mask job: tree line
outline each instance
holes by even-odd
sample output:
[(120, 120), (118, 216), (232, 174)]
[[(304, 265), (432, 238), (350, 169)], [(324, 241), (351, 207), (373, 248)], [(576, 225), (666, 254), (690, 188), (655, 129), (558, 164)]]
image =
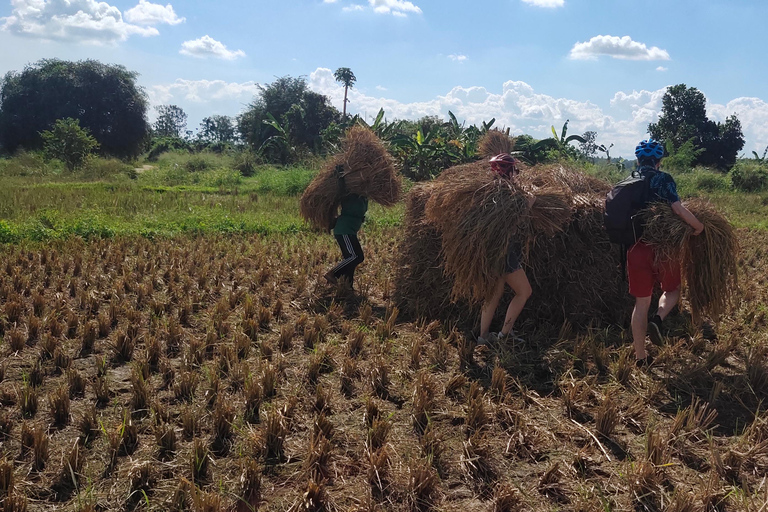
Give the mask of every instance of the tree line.
[[(166, 151), (241, 150), (252, 153), (255, 159), (267, 163), (289, 164), (312, 155), (324, 155), (336, 150), (346, 128), (354, 123), (366, 124), (388, 143), (405, 174), (415, 179), (428, 179), (448, 166), (476, 159), (478, 141), (482, 134), (494, 128), (495, 120), (467, 126), (450, 113), (447, 121), (431, 115), (417, 120), (387, 120), (382, 110), (370, 125), (358, 116), (346, 115), (348, 89), (355, 86), (356, 78), (349, 68), (339, 68), (334, 75), (345, 91), (344, 108), (340, 113), (327, 97), (311, 90), (305, 78), (285, 76), (260, 87), (255, 99), (236, 117), (214, 115), (205, 117), (196, 131), (188, 130), (186, 113), (176, 105), (156, 106), (157, 120), (150, 125), (147, 117), (149, 105), (146, 93), (137, 83), (138, 74), (121, 66), (105, 64), (92, 60), (73, 62), (46, 58), (18, 72), (8, 72), (0, 82), (0, 149), (10, 154), (20, 150), (38, 150), (53, 143), (54, 128), (75, 138), (78, 130), (91, 139), (77, 147), (129, 160), (145, 153), (151, 159)], [(659, 119), (647, 127), (651, 136), (664, 141), (672, 162), (691, 166), (702, 165), (726, 171), (733, 166), (744, 144), (741, 125), (735, 114), (721, 123), (707, 119), (705, 96), (694, 87), (678, 84), (666, 90)], [(526, 134), (515, 137), (517, 155), (531, 163), (569, 158), (593, 159), (601, 155), (611, 162), (610, 147), (596, 143), (597, 135), (593, 130), (579, 135), (567, 135), (568, 121), (560, 130), (552, 129), (552, 137), (540, 141)]]

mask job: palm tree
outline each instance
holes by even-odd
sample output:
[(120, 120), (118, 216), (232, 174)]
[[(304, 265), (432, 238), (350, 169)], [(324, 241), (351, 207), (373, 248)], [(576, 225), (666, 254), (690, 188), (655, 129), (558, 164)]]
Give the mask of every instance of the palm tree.
[(336, 70), (334, 74), (336, 81), (343, 84), (345, 88), (345, 92), (343, 108), (343, 117), (346, 118), (346, 108), (348, 100), (347, 97), (348, 89), (354, 86), (355, 81), (356, 83), (356, 78), (354, 74), (350, 68), (345, 67), (341, 67)]

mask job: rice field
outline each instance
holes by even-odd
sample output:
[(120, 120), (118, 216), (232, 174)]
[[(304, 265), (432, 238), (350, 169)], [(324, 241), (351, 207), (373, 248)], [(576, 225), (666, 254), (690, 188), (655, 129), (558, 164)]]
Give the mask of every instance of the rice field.
[[(404, 239), (399, 210), (372, 210), (361, 239), (367, 254), (352, 296), (327, 286), (321, 276), (339, 255), (332, 237), (300, 229), (171, 232), (143, 237), (127, 215), (125, 232), (87, 237), (62, 230), (59, 236), (0, 245), (0, 510), (182, 510), (203, 511), (440, 510), (539, 511), (674, 510), (761, 511), (768, 507), (768, 419), (764, 413), (768, 387), (768, 233), (741, 227), (740, 288), (736, 303), (717, 324), (694, 325), (686, 307), (668, 321), (668, 344), (649, 348), (657, 362), (648, 370), (636, 369), (624, 326), (598, 325), (579, 330), (567, 323), (525, 324), (523, 343), (476, 354), (471, 333), (428, 318), (408, 318), (394, 301), (398, 245)], [(264, 193), (241, 215), (257, 223), (270, 209), (276, 217), (298, 215), (298, 197)], [(210, 193), (230, 214), (248, 196)], [(4, 221), (15, 226), (41, 219), (32, 211)], [(92, 211), (87, 201), (71, 215)], [(112, 223), (121, 209), (102, 214)], [(148, 204), (137, 198), (137, 216)]]

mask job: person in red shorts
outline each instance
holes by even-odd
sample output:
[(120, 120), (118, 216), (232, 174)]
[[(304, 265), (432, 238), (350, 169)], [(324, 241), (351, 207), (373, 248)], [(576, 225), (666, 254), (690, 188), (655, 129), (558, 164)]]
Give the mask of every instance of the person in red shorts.
[[(636, 298), (631, 323), (634, 349), (638, 366), (646, 366), (652, 364), (652, 358), (645, 350), (645, 338), (647, 333), (653, 343), (658, 345), (662, 343), (661, 327), (663, 321), (677, 304), (680, 298), (681, 272), (679, 261), (657, 261), (654, 249), (641, 240), (629, 248), (627, 255), (627, 269), (630, 294)], [(635, 151), (638, 164), (638, 171), (649, 183), (649, 202), (668, 202), (674, 213), (692, 227), (694, 236), (700, 234), (704, 228), (703, 224), (680, 202), (675, 181), (669, 174), (659, 170), (664, 151), (663, 145), (652, 139), (641, 141)], [(660, 284), (663, 293), (660, 298), (658, 308), (652, 319), (648, 320), (653, 290), (656, 283)]]

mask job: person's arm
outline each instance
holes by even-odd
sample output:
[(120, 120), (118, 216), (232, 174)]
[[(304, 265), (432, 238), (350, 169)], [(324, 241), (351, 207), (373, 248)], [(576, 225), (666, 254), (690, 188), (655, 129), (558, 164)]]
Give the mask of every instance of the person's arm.
[(704, 225), (696, 218), (694, 214), (689, 211), (680, 201), (677, 201), (673, 203), (672, 202), (671, 207), (674, 213), (679, 216), (682, 220), (692, 227), (694, 231), (693, 234), (698, 235), (703, 231)]

